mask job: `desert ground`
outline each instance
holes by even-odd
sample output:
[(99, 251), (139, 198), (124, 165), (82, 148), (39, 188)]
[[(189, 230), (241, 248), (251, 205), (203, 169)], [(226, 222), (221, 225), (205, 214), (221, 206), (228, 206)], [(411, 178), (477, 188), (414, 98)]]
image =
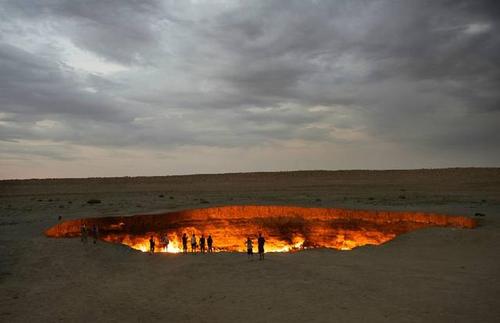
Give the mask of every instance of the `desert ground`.
[[(0, 321), (5, 322), (378, 322), (500, 322), (500, 168), (461, 168), (457, 169), (373, 171), (315, 171), (148, 177), (27, 180), (0, 181)], [(121, 245), (100, 242), (84, 245), (77, 239), (54, 239), (44, 237), (43, 231), (57, 223), (58, 216), (69, 219), (187, 209), (223, 205), (288, 205), (383, 210), (412, 210), (470, 216), (482, 212), (476, 229), (428, 228), (402, 235), (384, 245), (362, 247), (349, 251), (319, 249), (290, 253), (266, 254), (266, 261), (250, 260), (242, 253), (220, 253), (208, 255), (146, 254)], [(87, 204), (89, 199), (99, 199), (103, 203)]]

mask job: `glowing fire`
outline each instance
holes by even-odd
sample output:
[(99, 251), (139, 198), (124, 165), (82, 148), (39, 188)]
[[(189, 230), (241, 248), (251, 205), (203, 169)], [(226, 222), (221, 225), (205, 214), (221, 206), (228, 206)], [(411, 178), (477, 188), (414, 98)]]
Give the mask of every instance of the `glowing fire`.
[[(398, 235), (415, 229), (432, 226), (452, 226), (470, 228), (475, 226), (474, 220), (466, 217), (431, 214), (415, 212), (363, 211), (352, 210), (274, 206), (228, 206), (158, 214), (139, 215), (127, 217), (90, 218), (63, 222), (47, 230), (46, 235), (50, 237), (75, 237), (80, 235), (80, 228), (83, 223), (88, 227), (98, 224), (101, 240), (123, 244), (146, 253), (150, 250), (150, 236), (155, 240), (155, 252), (183, 253), (182, 238), (184, 232), (188, 237), (188, 250), (191, 251), (191, 235), (195, 234), (198, 244), (202, 233), (206, 239), (210, 234), (213, 239), (213, 251), (246, 252), (246, 240), (248, 236), (253, 240), (255, 252), (257, 243), (257, 234), (262, 233), (266, 240), (265, 248), (266, 252), (287, 252), (311, 248), (331, 248), (341, 250), (347, 250), (366, 245), (379, 245), (393, 239)], [(169, 241), (168, 248), (161, 241), (165, 235)]]
[(163, 242), (162, 244), (159, 240), (156, 233), (151, 232), (150, 234), (143, 237), (139, 237), (135, 236), (127, 235), (118, 236), (114, 235), (106, 235), (101, 237), (102, 240), (114, 243), (120, 243), (128, 246), (136, 250), (144, 252), (150, 252), (150, 246), (149, 237), (153, 235), (156, 245), (155, 252), (159, 252), (178, 253), (182, 252), (182, 243), (178, 240), (173, 240), (169, 236), (169, 243), (167, 248)]

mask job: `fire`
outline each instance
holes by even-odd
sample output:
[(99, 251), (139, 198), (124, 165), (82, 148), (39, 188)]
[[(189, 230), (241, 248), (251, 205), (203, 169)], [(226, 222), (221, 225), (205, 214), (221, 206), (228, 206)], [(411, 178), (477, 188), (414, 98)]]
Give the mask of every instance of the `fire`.
[(126, 245), (136, 250), (144, 252), (150, 252), (150, 244), (149, 240), (152, 235), (155, 242), (155, 252), (168, 253), (182, 253), (182, 242), (177, 238), (169, 237), (169, 243), (167, 248), (165, 244), (160, 241), (156, 232), (150, 232), (143, 236), (126, 235), (113, 235), (115, 234), (101, 236), (102, 240), (113, 243), (118, 243)]
[[(262, 232), (266, 239), (265, 252), (290, 252), (297, 251), (309, 248), (329, 248), (341, 250), (350, 250), (357, 247), (367, 245), (376, 245), (381, 244), (394, 238), (396, 234), (373, 231), (364, 231), (348, 230), (340, 231), (333, 229), (326, 229), (316, 228), (315, 235), (308, 238), (308, 240), (301, 234), (291, 234), (290, 238), (283, 236), (277, 236), (270, 231), (259, 227), (253, 227), (249, 224), (242, 230), (237, 230), (229, 225), (222, 228), (213, 228), (212, 226), (208, 232), (212, 237), (214, 241), (214, 252), (246, 252), (246, 240), (249, 236), (256, 246), (257, 238), (257, 234), (245, 234), (248, 232)], [(182, 236), (183, 230), (176, 232), (148, 232), (144, 234), (135, 235), (127, 234), (110, 234), (101, 236), (101, 239), (108, 242), (124, 244), (134, 249), (144, 252), (149, 252), (150, 244), (149, 240), (152, 235), (155, 242), (155, 252), (159, 252), (178, 253), (182, 252)], [(191, 234), (195, 234), (198, 244), (202, 233), (207, 238), (205, 230), (193, 227), (190, 227), (186, 232), (188, 236), (188, 251), (191, 251)], [(166, 249), (160, 238), (166, 234), (169, 240), (168, 249)]]
[[(424, 227), (437, 226), (451, 226), (471, 228), (476, 225), (473, 219), (457, 216), (450, 216), (417, 212), (372, 211), (278, 206), (227, 206), (183, 211), (160, 214), (152, 214), (123, 217), (90, 218), (63, 222), (47, 230), (46, 235), (50, 237), (75, 237), (80, 235), (80, 226), (85, 223), (88, 228), (95, 224), (99, 226), (100, 239), (109, 242), (123, 244), (143, 252), (148, 252), (150, 247), (149, 238), (153, 237), (155, 244), (155, 252), (182, 253), (182, 234), (188, 234), (188, 250), (191, 251), (191, 235), (195, 234), (198, 243), (202, 234), (206, 239), (210, 234), (213, 239), (213, 248), (215, 252), (246, 252), (245, 242), (248, 236), (253, 240), (256, 251), (258, 233), (262, 233), (266, 240), (265, 248), (266, 252), (290, 252), (313, 248), (330, 248), (340, 250), (349, 250), (366, 245), (379, 245), (391, 240), (400, 234)], [(165, 236), (169, 237), (168, 249), (160, 239)]]

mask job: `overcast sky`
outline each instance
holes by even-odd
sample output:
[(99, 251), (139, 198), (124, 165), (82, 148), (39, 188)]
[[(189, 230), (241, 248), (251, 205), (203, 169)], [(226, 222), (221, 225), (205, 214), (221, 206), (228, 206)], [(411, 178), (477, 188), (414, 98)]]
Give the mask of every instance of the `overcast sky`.
[(473, 166), (500, 166), (500, 1), (329, 1), (254, 1), (42, 0), (0, 0), (0, 178), (121, 176), (305, 169), (374, 169)]

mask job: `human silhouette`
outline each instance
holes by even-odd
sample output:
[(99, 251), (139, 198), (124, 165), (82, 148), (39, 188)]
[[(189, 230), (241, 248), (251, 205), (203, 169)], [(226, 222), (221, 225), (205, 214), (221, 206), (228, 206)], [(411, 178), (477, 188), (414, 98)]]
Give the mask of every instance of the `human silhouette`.
[(197, 243), (195, 234), (193, 232), (191, 239), (191, 250), (194, 254), (196, 251), (196, 247)]
[(150, 246), (150, 253), (153, 254), (155, 250), (155, 242), (153, 236), (150, 236), (149, 242)]
[(92, 233), (93, 239), (93, 243), (96, 244), (98, 237), (99, 233), (99, 229), (97, 224), (94, 224), (92, 227)]
[(81, 227), (81, 240), (83, 243), (87, 243), (88, 232), (87, 228), (85, 224), (84, 223)]
[(210, 234), (207, 239), (208, 251), (209, 252), (213, 252), (213, 247), (212, 249), (213, 242), (213, 240)]
[(265, 254), (264, 248), (265, 240), (261, 233), (259, 233), (258, 242), (258, 248), (259, 256), (259, 260), (264, 260), (264, 252)]
[(250, 237), (247, 237), (246, 243), (247, 251), (247, 258), (253, 258), (253, 243)]
[(204, 253), (205, 251), (205, 238), (203, 234), (202, 234), (199, 241), (200, 245), (200, 249), (201, 253)]
[(162, 243), (165, 249), (165, 252), (169, 251), (168, 250), (169, 240), (167, 234), (166, 234), (160, 239), (162, 239)]
[(185, 253), (189, 252), (188, 251), (187, 242), (188, 242), (188, 238), (185, 232), (182, 237), (183, 251)]

